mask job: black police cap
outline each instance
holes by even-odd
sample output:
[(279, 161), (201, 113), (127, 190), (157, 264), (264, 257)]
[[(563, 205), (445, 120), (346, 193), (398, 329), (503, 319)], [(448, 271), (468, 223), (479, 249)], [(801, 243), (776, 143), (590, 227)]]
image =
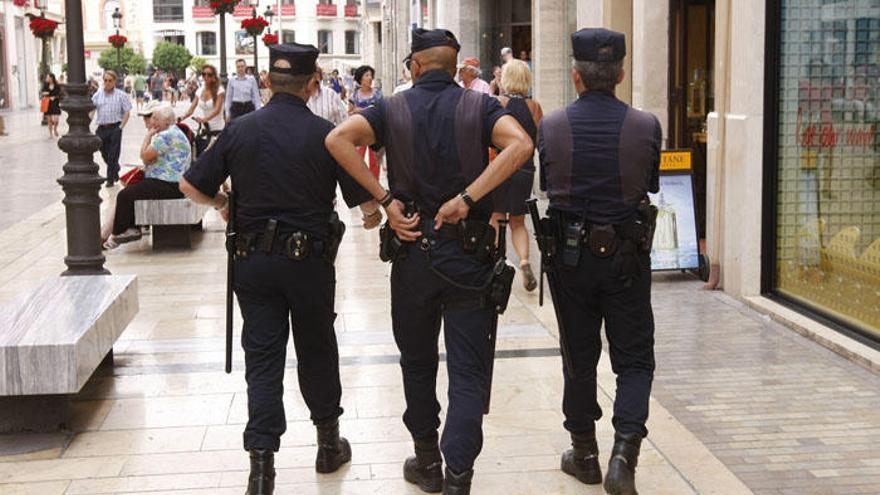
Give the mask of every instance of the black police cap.
[[(270, 72), (294, 75), (307, 75), (315, 73), (317, 69), (316, 61), (318, 57), (319, 51), (315, 46), (296, 43), (286, 43), (284, 44), (276, 44), (270, 46)], [(285, 60), (289, 62), (291, 68), (281, 67), (276, 67), (274, 63), (280, 60)]]
[(572, 42), (574, 57), (577, 61), (596, 62), (610, 62), (622, 60), (626, 54), (626, 43), (625, 34), (601, 28), (584, 28), (572, 34)]
[(432, 48), (445, 46), (454, 48), (456, 52), (460, 51), (460, 46), (454, 34), (450, 30), (440, 29), (428, 30), (421, 28), (417, 28), (412, 31), (411, 53), (414, 53)]

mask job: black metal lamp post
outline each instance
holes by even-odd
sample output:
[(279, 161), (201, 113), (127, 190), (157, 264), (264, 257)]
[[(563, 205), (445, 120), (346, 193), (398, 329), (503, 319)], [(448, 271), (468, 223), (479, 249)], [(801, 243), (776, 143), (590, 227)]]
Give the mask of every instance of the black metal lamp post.
[[(253, 68), (254, 77), (258, 79), (258, 36), (254, 34), (254, 63)], [(252, 17), (254, 20), (257, 18), (258, 14), (257, 15), (258, 0), (251, 0), (252, 12)]]
[(94, 153), (100, 148), (101, 140), (91, 132), (89, 113), (95, 108), (88, 95), (84, 54), (83, 13), (81, 0), (65, 0), (68, 65), (68, 80), (65, 86), (66, 97), (62, 100), (61, 107), (68, 115), (69, 132), (59, 140), (59, 146), (69, 157), (63, 168), (64, 175), (58, 180), (64, 191), (63, 203), (66, 210), (66, 230), (68, 250), (65, 262), (68, 268), (62, 275), (96, 275), (109, 273), (103, 266), (105, 259), (101, 251), (100, 228), (100, 186), (104, 179), (98, 175), (99, 167), (93, 160)]
[[(112, 15), (115, 32), (118, 40), (119, 34), (119, 30), (123, 16), (120, 11), (118, 6), (116, 7)], [(117, 73), (121, 75), (122, 71), (121, 60), (121, 50), (122, 46), (117, 42), (116, 50), (117, 60), (116, 69)], [(121, 77), (118, 79), (122, 79)]]
[(227, 83), (227, 65), (226, 42), (226, 11), (219, 12), (220, 32), (220, 79), (223, 86), (225, 87)]
[(271, 34), (271, 31), (272, 21), (275, 15), (274, 10), (273, 12), (272, 8), (270, 4), (269, 6), (267, 6), (266, 10), (263, 15), (267, 20), (269, 25), (268, 28), (268, 33)]

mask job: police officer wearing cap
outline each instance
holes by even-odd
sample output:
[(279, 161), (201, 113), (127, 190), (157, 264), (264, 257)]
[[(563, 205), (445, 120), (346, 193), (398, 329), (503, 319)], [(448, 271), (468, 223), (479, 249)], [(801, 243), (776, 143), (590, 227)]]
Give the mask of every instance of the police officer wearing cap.
[(654, 367), (654, 325), (650, 297), (650, 237), (656, 210), (648, 203), (647, 193), (659, 190), (659, 161), (662, 133), (658, 120), (652, 115), (632, 108), (615, 97), (615, 87), (624, 79), (623, 60), (626, 54), (625, 35), (604, 29), (584, 29), (572, 34), (574, 57), (572, 80), (580, 96), (575, 102), (543, 118), (538, 138), (542, 189), (546, 190), (550, 201), (549, 212), (556, 248), (550, 264), (557, 286), (550, 285), (560, 329), (565, 367), (563, 410), (565, 417), (564, 427), (570, 432), (573, 448), (562, 455), (562, 470), (589, 485), (602, 483), (594, 423), (603, 415), (597, 400), (596, 368), (602, 349), (600, 331), (604, 322), (613, 371), (618, 377), (612, 422), (616, 433), (604, 486), (607, 493), (615, 495), (636, 495), (634, 476), (641, 441), (647, 434), (646, 424)]
[[(393, 261), (391, 285), (393, 333), (400, 352), (406, 405), (403, 419), (415, 442), (415, 455), (404, 462), (404, 478), (425, 491), (458, 495), (470, 493), (474, 462), (482, 447), (482, 417), (489, 390), (492, 355), (488, 343), (497, 315), (486, 303), (485, 291), (478, 289), (494, 271), (484, 254), (494, 248), (495, 232), (488, 224), (492, 209), (490, 193), (534, 153), (530, 137), (494, 98), (459, 87), (454, 80), (459, 45), (453, 33), (446, 30), (415, 29), (412, 35), (411, 67), (414, 86), (347, 120), (327, 136), (327, 147), (340, 164), (384, 206), (390, 225), (400, 242), (398, 252), (385, 254)], [(439, 406), (437, 399), (438, 339), (442, 320), (449, 378), (449, 404), (442, 440), (438, 448)], [(390, 192), (383, 189), (356, 151), (356, 146), (383, 144), (387, 151)], [(504, 151), (489, 165), (487, 149), (493, 144)], [(445, 481), (441, 463), (446, 459)]]
[(352, 458), (349, 443), (339, 436), (338, 418), (342, 414), (338, 351), (334, 328), (335, 269), (333, 263), (344, 228), (332, 208), (336, 187), (340, 186), (347, 205), (360, 205), (367, 229), (377, 226), (382, 217), (377, 203), (340, 168), (324, 147), (324, 139), (333, 127), (331, 123), (312, 114), (305, 102), (319, 83), (315, 61), (319, 52), (314, 46), (291, 43), (271, 46), (269, 86), (274, 94), (268, 105), (255, 112), (240, 117), (227, 126), (216, 142), (183, 177), (180, 188), (191, 199), (225, 212), (230, 199), (219, 189), (228, 176), (232, 178), (235, 207), (235, 289), (243, 318), (242, 345), (245, 351), (246, 379), (248, 386), (248, 422), (243, 435), (244, 448), (250, 453), (251, 467), (247, 495), (273, 494), (275, 473), (273, 455), (287, 426), (282, 399), (287, 345), (291, 325), (297, 360), (298, 384), (317, 430), (318, 450), (315, 469), (322, 473), (333, 472)]

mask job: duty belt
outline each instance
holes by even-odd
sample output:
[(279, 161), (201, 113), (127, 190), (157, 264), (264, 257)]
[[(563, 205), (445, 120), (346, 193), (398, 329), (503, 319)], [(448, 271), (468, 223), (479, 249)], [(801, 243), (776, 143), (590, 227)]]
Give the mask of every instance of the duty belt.
[(238, 258), (244, 259), (254, 252), (262, 252), (266, 254), (283, 255), (292, 260), (301, 260), (311, 255), (324, 256), (327, 246), (326, 242), (307, 233), (299, 231), (292, 232), (280, 232), (275, 235), (273, 240), (268, 240), (269, 236), (263, 233), (253, 234), (239, 234), (236, 239), (236, 247), (235, 251)]

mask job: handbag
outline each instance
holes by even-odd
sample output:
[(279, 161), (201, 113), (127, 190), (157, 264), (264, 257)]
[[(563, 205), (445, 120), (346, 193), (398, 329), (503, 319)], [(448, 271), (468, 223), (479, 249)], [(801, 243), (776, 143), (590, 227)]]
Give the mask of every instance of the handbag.
[(41, 98), (40, 109), (41, 113), (46, 113), (48, 110), (51, 102), (50, 98), (51, 97), (45, 96)]
[(122, 184), (125, 187), (136, 184), (144, 180), (145, 176), (144, 171), (139, 168), (134, 168), (127, 172), (120, 177), (119, 180)]

